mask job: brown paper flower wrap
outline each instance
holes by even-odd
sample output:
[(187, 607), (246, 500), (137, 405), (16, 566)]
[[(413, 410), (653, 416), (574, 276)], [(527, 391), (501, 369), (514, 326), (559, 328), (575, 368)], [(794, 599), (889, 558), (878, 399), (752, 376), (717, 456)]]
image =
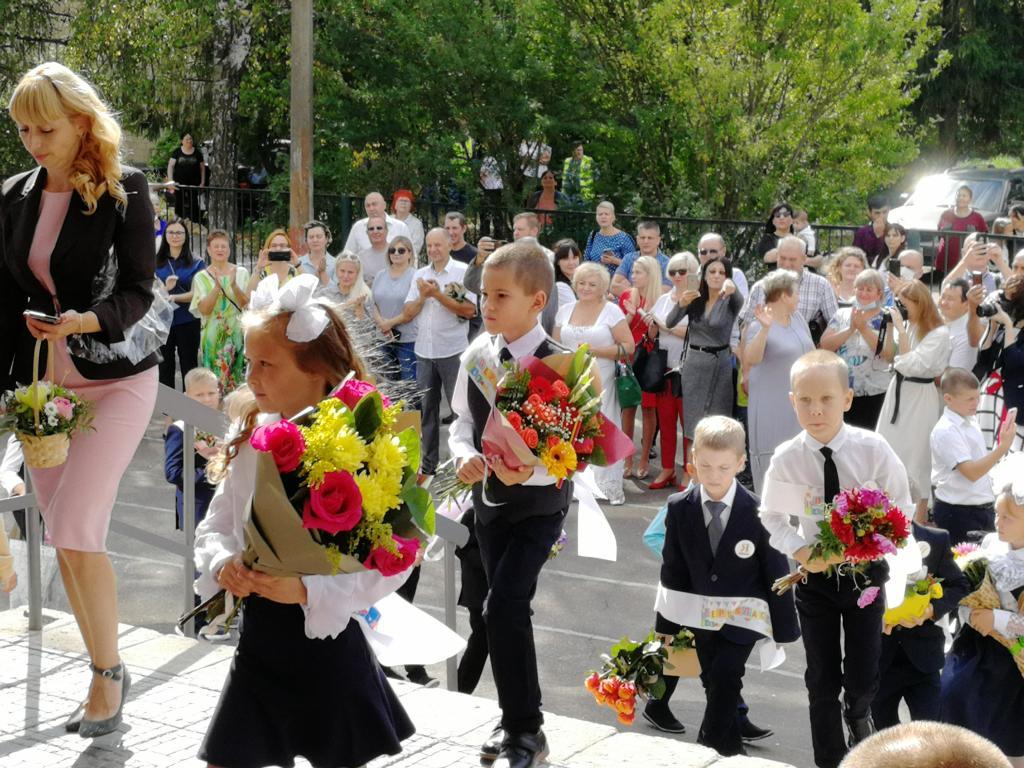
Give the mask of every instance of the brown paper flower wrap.
[[(989, 609), (995, 610), (1002, 607), (998, 593), (991, 579), (990, 574), (986, 571), (979, 587), (960, 601), (960, 605), (970, 608)], [(1024, 676), (1024, 654), (1019, 651), (1016, 642), (993, 630), (988, 636), (994, 639), (1010, 651), (1013, 657), (1019, 672)], [(1018, 602), (1019, 610), (1024, 613), (1024, 595)]]

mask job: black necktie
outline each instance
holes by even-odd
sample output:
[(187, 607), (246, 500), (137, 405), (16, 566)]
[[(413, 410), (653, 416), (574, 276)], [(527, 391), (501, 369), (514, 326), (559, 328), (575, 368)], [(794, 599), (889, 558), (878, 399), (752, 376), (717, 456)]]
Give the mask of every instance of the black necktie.
[(499, 362), (506, 363), (511, 361), (514, 359), (512, 354), (507, 346), (503, 346), (499, 353)]
[(831, 504), (833, 500), (840, 492), (840, 487), (837, 467), (832, 457), (833, 449), (824, 446), (818, 450), (824, 455), (824, 500), (826, 504)]

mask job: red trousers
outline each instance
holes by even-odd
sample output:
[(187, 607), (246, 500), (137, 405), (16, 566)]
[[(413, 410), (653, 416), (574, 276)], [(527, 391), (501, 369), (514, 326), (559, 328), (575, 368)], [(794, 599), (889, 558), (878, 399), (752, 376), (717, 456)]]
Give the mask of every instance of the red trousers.
[[(671, 382), (666, 380), (665, 388), (656, 395), (657, 401), (656, 405), (660, 435), (660, 452), (662, 469), (674, 469), (677, 440), (677, 422), (679, 427), (683, 427), (683, 412), (682, 399), (673, 395)], [(688, 457), (689, 447), (689, 440), (684, 437), (683, 456), (683, 463), (684, 472)]]

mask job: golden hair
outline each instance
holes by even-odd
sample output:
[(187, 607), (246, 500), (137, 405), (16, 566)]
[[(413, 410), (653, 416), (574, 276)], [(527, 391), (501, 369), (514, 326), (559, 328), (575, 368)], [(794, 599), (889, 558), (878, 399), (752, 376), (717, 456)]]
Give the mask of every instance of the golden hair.
[[(334, 307), (324, 306), (330, 321), (324, 331), (316, 338), (308, 342), (294, 342), (287, 338), (286, 327), (292, 316), (292, 312), (282, 311), (272, 314), (266, 312), (248, 311), (243, 315), (242, 322), (244, 330), (271, 334), (291, 352), (297, 368), (302, 372), (324, 378), (329, 384), (324, 396), (353, 372), (357, 378), (365, 379), (367, 374), (362, 362), (354, 348), (341, 316)], [(243, 404), (240, 417), (241, 422), (238, 433), (208, 466), (208, 475), (213, 482), (219, 482), (224, 479), (230, 462), (236, 457), (241, 446), (248, 441), (255, 427), (260, 410), (254, 397)]]
[(210, 382), (217, 386), (218, 382), (217, 376), (211, 369), (203, 367), (196, 367), (188, 371), (184, 377), (183, 382), (186, 393), (195, 384), (203, 382)]
[(1011, 764), (995, 744), (965, 728), (945, 723), (925, 721), (914, 721), (887, 728), (872, 735), (853, 748), (841, 762), (840, 768), (1009, 768)]
[(729, 417), (718, 415), (703, 417), (698, 423), (695, 429), (692, 451), (696, 453), (702, 450), (732, 451), (741, 456), (745, 456), (746, 452), (745, 432), (742, 423)]
[(572, 282), (572, 286), (575, 291), (580, 280), (589, 277), (597, 280), (602, 294), (606, 294), (609, 288), (610, 282), (610, 277), (607, 269), (603, 266), (595, 262), (584, 262), (579, 265), (573, 275)]
[(802, 355), (791, 367), (790, 375), (791, 389), (795, 389), (796, 382), (800, 375), (813, 369), (828, 369), (835, 373), (844, 391), (849, 388), (849, 367), (845, 360), (830, 350), (816, 349)]
[(974, 375), (972, 371), (958, 367), (948, 367), (942, 375), (940, 381), (940, 390), (943, 395), (949, 395), (954, 396), (960, 392), (968, 390), (977, 391), (980, 386), (978, 378)]
[(900, 299), (908, 299), (919, 307), (918, 319), (913, 322), (913, 328), (917, 341), (921, 340), (929, 333), (944, 324), (930, 290), (924, 283), (918, 280), (911, 280), (900, 291), (899, 295)]
[(498, 249), (485, 260), (483, 267), (484, 273), (498, 269), (507, 269), (511, 271), (517, 285), (526, 295), (532, 295), (542, 291), (547, 299), (554, 288), (554, 268), (551, 261), (543, 250), (535, 241), (527, 240), (510, 243)]
[(828, 279), (833, 286), (837, 287), (842, 284), (842, 276), (841, 269), (844, 262), (851, 258), (856, 258), (861, 264), (863, 270), (868, 269), (869, 265), (865, 252), (859, 248), (851, 246), (847, 246), (839, 249), (829, 260), (825, 268)]
[[(647, 256), (640, 256), (634, 263), (633, 267), (635, 271), (638, 267), (647, 274), (648, 284), (642, 295), (644, 309), (651, 310), (662, 294), (662, 276), (661, 265), (655, 257)], [(638, 304), (637, 297), (640, 292), (634, 285), (631, 291), (631, 298)], [(628, 276), (632, 281), (632, 275)]]
[(290, 236), (286, 230), (282, 228), (277, 228), (270, 232), (266, 238), (263, 245), (263, 250), (269, 250), (272, 242), (277, 236), (283, 236), (288, 242), (288, 246), (290, 250), (294, 251), (295, 249)]
[(123, 171), (120, 154), (122, 131), (111, 111), (88, 82), (67, 67), (54, 62), (47, 62), (34, 68), (22, 76), (10, 99), (9, 114), (18, 125), (47, 125), (64, 118), (85, 118), (86, 128), (70, 170), (70, 183), (86, 205), (85, 214), (90, 215), (96, 211), (99, 198), (108, 193), (116, 202), (119, 212), (127, 207), (128, 199), (121, 182)]

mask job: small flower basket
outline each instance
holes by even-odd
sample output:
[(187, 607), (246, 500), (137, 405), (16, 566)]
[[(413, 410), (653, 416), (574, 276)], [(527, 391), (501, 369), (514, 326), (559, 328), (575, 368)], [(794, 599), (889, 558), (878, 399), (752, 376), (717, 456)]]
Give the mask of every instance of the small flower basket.
[(692, 633), (684, 629), (673, 638), (662, 638), (669, 655), (664, 664), (663, 675), (684, 678), (696, 678), (700, 676), (701, 668), (695, 645), (695, 639)]
[[(67, 459), (71, 436), (77, 431), (89, 429), (92, 421), (91, 404), (80, 398), (71, 390), (59, 385), (38, 380), (39, 357), (42, 340), (36, 341), (33, 366), (34, 376), (32, 384), (7, 391), (0, 398), (0, 427), (14, 431), (22, 446), (25, 462), (30, 468), (43, 469), (61, 466)], [(49, 353), (51, 369), (53, 364), (53, 348), (51, 343)]]

